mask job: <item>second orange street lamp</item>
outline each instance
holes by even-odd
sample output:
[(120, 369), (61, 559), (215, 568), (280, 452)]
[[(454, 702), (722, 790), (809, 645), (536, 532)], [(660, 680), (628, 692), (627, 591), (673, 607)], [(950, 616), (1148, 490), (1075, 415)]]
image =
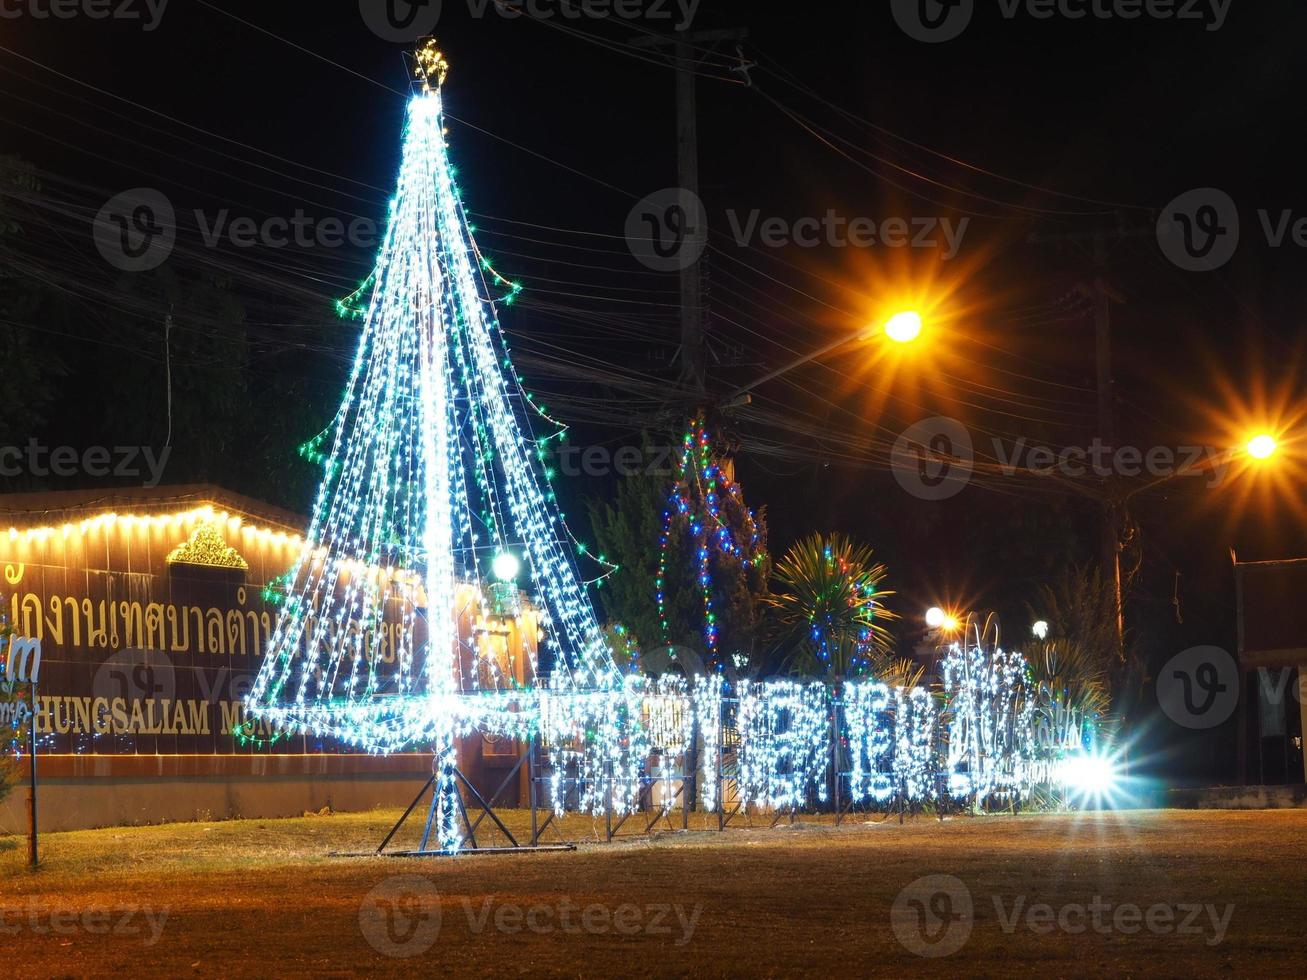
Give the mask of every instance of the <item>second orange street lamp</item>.
[(962, 628), (962, 620), (957, 614), (949, 612), (939, 607), (931, 607), (926, 613), (924, 618), (927, 626), (931, 629), (944, 634), (951, 634), (956, 633)]
[(1279, 441), (1275, 436), (1267, 432), (1254, 432), (1243, 445), (1229, 448), (1197, 464), (1180, 468), (1168, 474), (1129, 490), (1122, 498), (1123, 501), (1131, 499), (1139, 493), (1153, 489), (1178, 477), (1207, 472), (1214, 468), (1228, 463), (1244, 455), (1250, 458), (1257, 464), (1265, 463), (1277, 455), (1280, 449)]
[(898, 344), (911, 344), (919, 338), (923, 329), (923, 319), (918, 312), (909, 310), (896, 313), (883, 323), (875, 324), (839, 338), (770, 372), (735, 390), (723, 400), (723, 407), (733, 407), (748, 403), (750, 390), (826, 355), (850, 343), (873, 340), (882, 335)]
[(886, 335), (892, 340), (898, 343), (910, 343), (914, 341), (920, 336), (923, 325), (921, 315), (914, 311), (905, 311), (894, 315), (885, 323), (883, 328)]

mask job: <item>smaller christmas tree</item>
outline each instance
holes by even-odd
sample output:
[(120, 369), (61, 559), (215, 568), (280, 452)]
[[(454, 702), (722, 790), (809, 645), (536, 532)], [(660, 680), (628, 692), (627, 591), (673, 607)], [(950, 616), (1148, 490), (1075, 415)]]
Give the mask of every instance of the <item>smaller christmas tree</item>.
[[(673, 609), (691, 609), (707, 665), (718, 671), (724, 671), (729, 657), (737, 666), (753, 652), (771, 568), (767, 548), (765, 512), (755, 514), (745, 503), (740, 485), (735, 482), (714, 443), (703, 413), (698, 413), (684, 435), (678, 471), (664, 511), (655, 594), (664, 642), (694, 643), (695, 637), (678, 634), (686, 624), (675, 621)], [(687, 590), (694, 600), (687, 603)]]

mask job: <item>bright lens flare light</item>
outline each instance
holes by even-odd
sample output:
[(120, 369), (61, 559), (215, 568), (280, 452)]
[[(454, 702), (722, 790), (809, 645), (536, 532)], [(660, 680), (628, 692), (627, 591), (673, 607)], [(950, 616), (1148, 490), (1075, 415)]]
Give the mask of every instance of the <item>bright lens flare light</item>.
[(1062, 761), (1058, 768), (1058, 778), (1064, 788), (1068, 802), (1073, 801), (1085, 806), (1111, 804), (1112, 798), (1120, 788), (1121, 774), (1114, 760), (1107, 756), (1083, 750), (1069, 756)]
[(1256, 460), (1267, 460), (1276, 453), (1278, 447), (1277, 440), (1269, 434), (1259, 434), (1249, 440), (1246, 446), (1248, 454)]
[(910, 343), (918, 338), (922, 330), (922, 318), (916, 311), (904, 311), (894, 315), (884, 324), (884, 331), (891, 340), (902, 344)]
[(510, 582), (516, 579), (520, 571), (520, 560), (510, 552), (502, 552), (493, 559), (492, 569), (494, 574), (501, 582)]

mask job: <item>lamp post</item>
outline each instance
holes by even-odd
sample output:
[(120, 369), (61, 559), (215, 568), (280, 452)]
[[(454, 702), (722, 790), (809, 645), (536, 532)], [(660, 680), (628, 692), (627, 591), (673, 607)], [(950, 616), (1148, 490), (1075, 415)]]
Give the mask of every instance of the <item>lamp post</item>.
[(1121, 497), (1122, 504), (1140, 493), (1154, 488), (1178, 477), (1200, 474), (1225, 465), (1241, 457), (1247, 457), (1257, 465), (1265, 464), (1278, 455), (1280, 448), (1278, 437), (1265, 432), (1260, 432), (1251, 436), (1243, 445), (1230, 448), (1197, 464), (1179, 469), (1157, 479), (1132, 489)]
[(752, 390), (797, 368), (817, 360), (851, 343), (871, 341), (882, 334), (890, 341), (900, 344), (911, 344), (919, 338), (923, 328), (923, 320), (919, 313), (910, 310), (897, 313), (882, 324), (875, 324), (838, 338), (732, 391), (723, 401), (723, 408), (736, 407), (750, 403)]
[(28, 751), (29, 755), (29, 785), (28, 789), (29, 819), (29, 865), (33, 870), (39, 867), (38, 823), (37, 806), (37, 681), (34, 675), (30, 685), (30, 706)]

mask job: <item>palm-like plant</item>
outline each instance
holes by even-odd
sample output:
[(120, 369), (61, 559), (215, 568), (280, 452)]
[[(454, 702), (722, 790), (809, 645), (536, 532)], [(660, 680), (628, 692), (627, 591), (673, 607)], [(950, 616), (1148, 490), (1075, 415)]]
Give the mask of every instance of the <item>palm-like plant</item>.
[(1050, 582), (1039, 586), (1036, 593), (1036, 603), (1028, 608), (1032, 618), (1050, 623), (1050, 638), (1074, 638), (1081, 650), (1075, 655), (1079, 661), (1088, 656), (1101, 664), (1105, 671), (1122, 660), (1126, 652), (1119, 648), (1116, 632), (1116, 601), (1112, 592), (1105, 584), (1098, 570), (1085, 566), (1068, 565), (1061, 569)]
[(1111, 704), (1106, 671), (1101, 660), (1101, 652), (1071, 639), (1045, 643), (1030, 660), (1031, 675), (1036, 687), (1036, 726), (1046, 749), (1062, 751), (1079, 746), (1087, 733), (1085, 727), (1100, 727), (1104, 722)]
[(893, 593), (882, 588), (887, 572), (885, 566), (875, 561), (871, 547), (854, 542), (842, 533), (814, 534), (797, 542), (775, 566), (774, 577), (780, 588), (767, 599), (775, 614), (781, 648), (787, 651), (784, 666), (801, 674), (847, 676), (878, 671), (889, 664), (894, 642), (884, 624), (897, 617), (883, 603)]
[(892, 658), (887, 656), (875, 669), (875, 678), (892, 688), (911, 689), (922, 685), (926, 674), (925, 666), (907, 657)]

